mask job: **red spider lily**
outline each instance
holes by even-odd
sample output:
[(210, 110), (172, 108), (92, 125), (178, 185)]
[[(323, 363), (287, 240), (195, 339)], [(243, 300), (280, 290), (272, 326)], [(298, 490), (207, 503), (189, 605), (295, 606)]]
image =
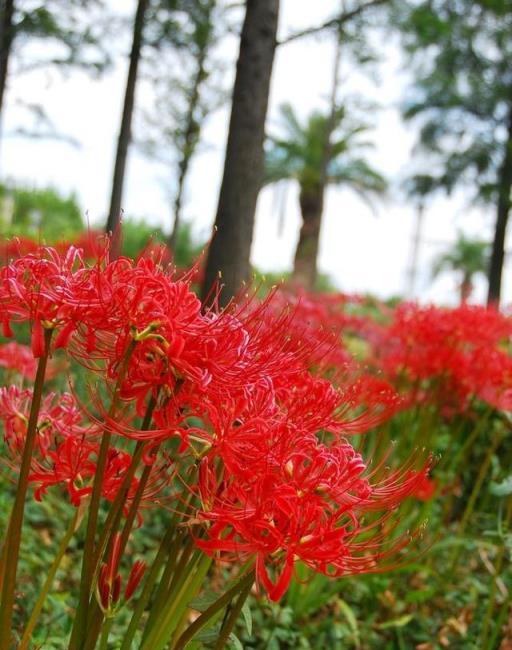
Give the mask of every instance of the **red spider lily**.
[(437, 485), (436, 481), (431, 478), (427, 475), (424, 475), (420, 482), (417, 486), (413, 496), (422, 501), (428, 501), (432, 499), (435, 495), (437, 490)]
[[(432, 307), (422, 307), (412, 304), (404, 304), (397, 309), (390, 325), (382, 330), (380, 339), (376, 343), (376, 359), (386, 373), (397, 381), (407, 381), (415, 399), (419, 400), (427, 398), (437, 400), (444, 409), (463, 410), (472, 396), (476, 396), (500, 408), (507, 408), (509, 401), (507, 395), (512, 386), (512, 359), (502, 346), (509, 341), (512, 330), (512, 322), (509, 318), (494, 310), (465, 304), (455, 309)], [(424, 391), (426, 381), (432, 382), (426, 396)]]
[[(33, 459), (29, 480), (35, 487), (35, 499), (41, 500), (49, 487), (60, 485), (67, 490), (72, 504), (78, 507), (83, 499), (92, 493), (92, 483), (96, 470), (96, 462), (99, 445), (83, 437), (69, 437), (48, 450), (40, 459)], [(109, 501), (114, 501), (123, 484), (126, 474), (132, 463), (132, 456), (128, 453), (112, 447), (109, 450), (101, 491), (102, 497)], [(154, 507), (162, 504), (161, 494), (171, 481), (174, 475), (167, 458), (152, 461), (151, 471), (140, 498), (140, 509), (150, 505)], [(137, 491), (139, 480), (134, 476), (128, 489), (123, 511), (128, 511)], [(139, 521), (143, 520), (139, 512)]]
[[(94, 494), (113, 502), (134, 459), (118, 436), (146, 442), (142, 486), (139, 468), (128, 487), (125, 510), (142, 491), (141, 505), (163, 502), (163, 492), (175, 478), (184, 483), (201, 504), (189, 520), (203, 527), (195, 542), (208, 553), (227, 559), (255, 559), (258, 581), (275, 600), (286, 591), (297, 559), (321, 573), (336, 576), (379, 569), (408, 543), (408, 536), (393, 537), (393, 509), (405, 498), (421, 489), (430, 463), (413, 458), (400, 469), (387, 469), (382, 462), (371, 468), (345, 438), (347, 434), (362, 433), (389, 418), (403, 403), (387, 382), (370, 376), (348, 363), (338, 333), (350, 320), (335, 299), (324, 309), (310, 297), (288, 309), (279, 306), (274, 295), (259, 303), (250, 297), (219, 312), (215, 307), (204, 311), (187, 278), (176, 279), (152, 258), (109, 260), (107, 241), (92, 265), (84, 262), (82, 254), (74, 249), (62, 254), (46, 247), (19, 259), (0, 271), (0, 306), (6, 332), (12, 321), (31, 321), (33, 356), (41, 355), (45, 329), (56, 329), (53, 346), (65, 346), (78, 361), (97, 373), (105, 388), (92, 398), (96, 413), (77, 408), (74, 401), (47, 396), (40, 410), (38, 440), (29, 477), (39, 500), (51, 486), (63, 486), (77, 506), (91, 493), (95, 474), (103, 478)], [(0, 392), (0, 416), (6, 423), (6, 438), (14, 466), (22, 447), (31, 392)], [(98, 601), (109, 616), (121, 600), (119, 541), (117, 537), (107, 562), (102, 565), (98, 580)], [(143, 565), (135, 562), (124, 595), (130, 598), (142, 576)], [(159, 444), (172, 436), (182, 440), (170, 463)], [(136, 422), (154, 400), (154, 424), (139, 431)], [(100, 394), (114, 395), (115, 410), (104, 406)], [(99, 431), (114, 435), (103, 438), (100, 455)], [(343, 369), (333, 376), (333, 365), (343, 363)], [(317, 327), (324, 317), (328, 320), (321, 332)]]
[[(47, 451), (41, 459), (34, 458), (32, 462), (32, 470), (28, 480), (35, 486), (35, 499), (41, 501), (49, 487), (60, 485), (67, 490), (72, 504), (78, 507), (83, 499), (92, 493), (92, 481), (96, 472), (96, 460), (99, 447), (82, 436), (75, 438), (69, 437)], [(101, 493), (106, 500), (114, 501), (123, 484), (126, 474), (132, 463), (132, 455), (114, 448), (110, 448), (105, 470)], [(169, 467), (169, 463), (166, 459), (153, 462), (149, 476), (140, 499), (140, 507), (161, 505), (162, 501), (160, 495), (173, 478), (173, 474)], [(134, 476), (129, 487), (123, 510), (128, 511), (137, 491), (139, 480)]]
[[(280, 598), (289, 584), (295, 560), (300, 559), (312, 568), (330, 575), (336, 575), (377, 569), (377, 561), (397, 553), (407, 542), (402, 538), (389, 545), (389, 536), (382, 536), (382, 519), (370, 525), (364, 523), (364, 516), (377, 510), (389, 510), (415, 491), (426, 473), (428, 464), (420, 471), (410, 471), (407, 467), (393, 471), (383, 471), (383, 463), (369, 474), (362, 458), (347, 441), (335, 436), (325, 443), (320, 442), (318, 434), (324, 430), (336, 434), (343, 431), (343, 420), (337, 413), (342, 402), (338, 394), (323, 405), (312, 378), (303, 384), (314, 396), (309, 400), (307, 391), (276, 391), (274, 405), (267, 398), (246, 404), (224, 400), (221, 409), (205, 403), (204, 428), (193, 428), (188, 431), (189, 438), (200, 442), (199, 454), (203, 457), (200, 466), (199, 493), (203, 505), (193, 520), (210, 522), (205, 539), (198, 539), (197, 544), (205, 551), (228, 559), (256, 557), (258, 579), (273, 600)], [(396, 395), (387, 385), (369, 382), (353, 389), (351, 406), (360, 405), (359, 397), (368, 396), (373, 386), (379, 396), (384, 386), (393, 397), (392, 404), (396, 407)], [(348, 419), (347, 430), (352, 431), (356, 426)], [(326, 382), (320, 379), (319, 388), (325, 392)], [(373, 485), (370, 477), (378, 475), (380, 479)], [(276, 571), (275, 582), (270, 577), (270, 571)]]
[(40, 248), (34, 253), (23, 257), (0, 269), (0, 305), (5, 336), (11, 336), (10, 321), (30, 321), (32, 325), (32, 349), (34, 357), (40, 357), (43, 353), (43, 329), (59, 329), (58, 334), (54, 343), (55, 347), (64, 347), (76, 327), (80, 316), (69, 301), (76, 293), (82, 283), (87, 280), (82, 257), (79, 250), (72, 247), (61, 257), (54, 248)]
[(32, 380), (36, 375), (37, 362), (32, 353), (31, 349), (27, 346), (19, 344), (14, 341), (8, 343), (0, 346), (0, 367), (11, 370), (15, 370), (24, 377)]
[(113, 381), (117, 378), (122, 360), (131, 341), (137, 341), (122, 386), (122, 395), (127, 399), (144, 396), (149, 389), (167, 385), (171, 391), (178, 376), (183, 376), (201, 385), (207, 384), (209, 380), (207, 370), (197, 362), (197, 329), (203, 325), (199, 300), (190, 290), (188, 282), (183, 280), (174, 281), (153, 260), (141, 259), (134, 263), (126, 258), (120, 258), (105, 267), (96, 277), (94, 305), (89, 299), (89, 306), (82, 320), (79, 337), (73, 341), (72, 351), (79, 361), (95, 358), (106, 361), (108, 376)]
[(42, 462), (33, 458), (32, 465), (32, 471), (28, 480), (35, 485), (35, 499), (41, 501), (48, 488), (57, 485), (62, 485), (67, 489), (71, 502), (75, 506), (79, 506), (83, 497), (91, 493), (91, 489), (88, 485), (95, 472), (96, 466), (91, 457), (96, 450), (95, 446), (82, 439), (68, 437), (55, 448), (47, 451)]
[[(417, 472), (403, 472), (373, 486), (365, 476), (365, 463), (347, 442), (341, 442), (330, 447), (309, 444), (300, 449), (287, 449), (287, 445), (278, 447), (287, 451), (281, 459), (268, 464), (265, 473), (261, 467), (255, 467), (253, 472), (234, 477), (231, 473), (219, 481), (212, 459), (205, 458), (202, 462), (199, 486), (203, 509), (195, 514), (195, 520), (212, 522), (206, 530), (206, 539), (196, 539), (197, 545), (208, 553), (218, 554), (227, 559), (245, 559), (251, 555), (256, 557), (258, 578), (273, 600), (279, 599), (287, 589), (295, 561), (299, 559), (316, 571), (335, 576), (378, 570), (378, 561), (393, 557), (408, 541), (400, 537), (392, 543), (389, 533), (382, 533), (389, 515), (365, 522), (365, 516), (377, 509), (390, 510), (408, 495), (414, 494), (427, 469)], [(276, 570), (275, 582), (270, 578), (270, 571)]]
[(295, 379), (291, 387), (278, 390), (278, 397), (292, 420), (300, 422), (305, 428), (322, 429), (335, 433), (352, 434), (365, 432), (388, 419), (404, 405), (404, 401), (386, 381), (378, 379), (370, 375), (362, 375), (351, 379), (350, 375), (335, 382), (341, 388), (336, 388), (330, 382), (303, 373)]
[[(13, 341), (0, 346), (0, 366), (8, 370), (16, 372), (24, 378), (33, 381), (36, 375), (37, 361), (34, 357), (30, 347)], [(46, 376), (47, 380), (53, 378), (58, 372), (66, 367), (66, 362), (61, 360), (60, 361), (50, 360), (47, 365)]]
[[(35, 499), (41, 500), (49, 487), (61, 485), (68, 491), (72, 504), (78, 506), (83, 498), (91, 493), (98, 449), (98, 429), (93, 425), (85, 426), (82, 412), (78, 407), (72, 395), (49, 393), (44, 399), (39, 413), (35, 455), (32, 459), (29, 481), (35, 488)], [(9, 455), (9, 466), (17, 472), (24, 445), (32, 393), (31, 389), (21, 390), (16, 385), (0, 389), (0, 419), (4, 424), (4, 438)], [(109, 451), (102, 489), (102, 496), (110, 501), (114, 500), (122, 484), (126, 473), (132, 462), (132, 455), (112, 447)], [(173, 475), (168, 458), (152, 459), (152, 470), (142, 496), (142, 506), (148, 503), (158, 503), (158, 497), (171, 480)], [(135, 476), (128, 492), (125, 508), (129, 508), (139, 482)]]
[(10, 260), (35, 252), (39, 247), (38, 243), (33, 240), (26, 237), (21, 237), (17, 236), (6, 240), (1, 238), (0, 243), (0, 261), (3, 265), (9, 263)]
[[(54, 440), (55, 436), (68, 437), (79, 437), (86, 431), (80, 411), (72, 395), (66, 393), (58, 395), (51, 391), (45, 396), (39, 413), (37, 443), (40, 453), (45, 454)], [(22, 390), (16, 386), (0, 387), (0, 418), (4, 423), (4, 438), (8, 448), (13, 456), (21, 453), (24, 445), (26, 430), (32, 397), (32, 389)]]

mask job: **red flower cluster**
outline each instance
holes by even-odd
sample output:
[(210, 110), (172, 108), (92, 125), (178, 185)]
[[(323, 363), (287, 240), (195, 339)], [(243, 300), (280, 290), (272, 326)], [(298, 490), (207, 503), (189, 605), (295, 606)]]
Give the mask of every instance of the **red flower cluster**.
[(512, 358), (508, 349), (512, 332), (512, 319), (493, 309), (464, 304), (454, 309), (431, 306), (423, 307), (413, 304), (403, 304), (396, 309), (389, 326), (382, 328), (380, 337), (374, 348), (375, 361), (397, 386), (403, 383), (415, 400), (434, 400), (442, 406), (446, 412), (464, 410), (472, 397), (476, 397), (499, 409), (511, 410), (512, 404)]
[(14, 370), (19, 373), (22, 377), (33, 380), (35, 378), (37, 363), (33, 356), (30, 348), (24, 345), (18, 344), (15, 340), (6, 344), (0, 345), (0, 367), (10, 370)]
[[(311, 340), (321, 332), (324, 337), (315, 350), (323, 353), (323, 363), (311, 359), (309, 365), (328, 370), (341, 365), (357, 373), (358, 363), (371, 367), (374, 373), (390, 382), (405, 398), (405, 403), (436, 403), (446, 415), (464, 411), (471, 399), (477, 398), (498, 409), (512, 410), (512, 357), (510, 348), (512, 329), (512, 318), (494, 309), (464, 304), (456, 308), (449, 308), (403, 303), (394, 308), (370, 300), (338, 294), (302, 294), (292, 299), (303, 334)], [(336, 334), (335, 338), (327, 339), (325, 334), (330, 331)]]
[[(315, 333), (313, 319), (299, 325), (301, 306), (276, 312), (272, 298), (256, 306), (251, 302), (219, 312), (213, 308), (205, 311), (190, 289), (190, 278), (174, 279), (152, 259), (109, 259), (105, 249), (91, 266), (75, 247), (62, 254), (51, 248), (41, 248), (0, 269), (0, 317), (6, 337), (12, 335), (11, 323), (28, 321), (32, 328), (32, 353), (36, 358), (61, 346), (105, 380), (108, 392), (121, 401), (117, 412), (108, 414), (99, 397), (94, 402), (103, 417), (84, 414), (71, 397), (48, 396), (41, 409), (37, 447), (31, 478), (39, 498), (50, 485), (63, 484), (76, 504), (90, 491), (98, 453), (99, 426), (115, 434), (109, 453), (102, 490), (104, 498), (113, 499), (131, 462), (131, 456), (114, 445), (118, 435), (150, 444), (144, 460), (154, 468), (156, 478), (146, 489), (153, 490), (173, 480), (176, 471), (201, 503), (189, 520), (198, 547), (227, 559), (254, 557), (259, 581), (276, 600), (286, 591), (297, 558), (316, 570), (333, 576), (379, 570), (379, 561), (390, 560), (409, 540), (399, 536), (393, 544), (390, 512), (406, 497), (417, 492), (428, 470), (428, 461), (420, 458), (401, 469), (388, 469), (381, 463), (371, 469), (344, 436), (365, 431), (390, 417), (402, 403), (387, 382), (360, 374), (355, 382), (331, 381), (312, 372), (331, 345), (324, 335)], [(26, 428), (30, 393), (10, 387), (0, 394), (0, 418), (5, 422), (6, 442), (14, 465)], [(106, 567), (100, 579), (100, 601), (106, 609), (117, 599), (116, 572)], [(167, 460), (159, 461), (165, 440), (178, 437), (182, 442), (169, 470)], [(135, 422), (153, 402), (155, 428), (142, 430)]]

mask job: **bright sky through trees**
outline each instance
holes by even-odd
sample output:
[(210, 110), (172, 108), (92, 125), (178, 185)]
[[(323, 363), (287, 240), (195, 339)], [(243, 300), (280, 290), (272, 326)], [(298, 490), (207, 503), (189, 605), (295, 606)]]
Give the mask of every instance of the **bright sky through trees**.
[[(95, 82), (78, 72), (65, 79), (42, 72), (11, 77), (4, 126), (5, 138), (2, 143), (2, 166), (14, 180), (40, 186), (51, 184), (64, 191), (76, 190), (92, 224), (102, 222), (107, 212), (115, 143), (127, 61), (119, 57), (112, 72)], [(319, 266), (344, 291), (369, 291), (385, 297), (406, 291), (416, 208), (399, 188), (399, 180), (411, 171), (411, 150), (415, 140), (415, 127), (402, 125), (398, 107), (406, 81), (396, 43), (374, 32), (383, 61), (376, 84), (342, 64), (342, 79), (347, 93), (362, 90), (383, 106), (372, 118), (376, 127), (372, 136), (377, 147), (368, 153), (369, 161), (392, 181), (391, 198), (373, 215), (368, 207), (348, 191), (331, 188), (327, 194)], [(327, 105), (334, 51), (334, 37), (326, 33), (277, 48), (269, 110), (269, 124), (277, 119), (279, 105), (288, 100), (301, 117)], [(452, 303), (457, 302), (457, 279), (446, 275), (431, 282), (431, 260), (463, 230), (468, 236), (491, 239), (494, 211), (469, 210), (466, 198), (461, 192), (450, 201), (440, 196), (427, 205), (416, 292), (424, 299)], [(185, 198), (184, 219), (193, 221), (195, 230), (207, 237), (216, 207), (229, 112), (227, 105), (212, 116), (204, 127), (205, 141), (193, 163)], [(252, 259), (261, 269), (278, 271), (290, 268), (299, 226), (296, 188), (290, 188), (286, 197), (268, 187), (260, 194)], [(169, 170), (150, 163), (133, 148), (129, 157), (124, 212), (170, 228), (172, 192), (166, 189), (169, 183)], [(32, 141), (10, 136), (21, 115), (16, 102), (17, 98), (42, 102), (62, 133), (75, 136), (83, 143), (80, 150), (56, 141)], [(339, 3), (335, 0), (313, 3), (297, 0), (283, 0), (280, 35), (321, 22), (333, 14)], [(223, 45), (223, 57), (232, 62), (236, 57), (237, 42), (235, 36)], [(507, 305), (512, 289), (512, 274), (506, 269), (504, 276), (503, 302)], [(110, 0), (112, 7), (131, 16), (133, 3)], [(484, 281), (476, 287), (474, 300), (485, 300)], [(284, 208), (287, 214), (284, 230), (279, 234), (279, 213)], [(116, 49), (125, 55), (129, 48), (129, 41), (116, 43)], [(227, 66), (226, 88), (232, 85), (233, 66)], [(139, 103), (144, 105), (145, 91), (141, 83)]]

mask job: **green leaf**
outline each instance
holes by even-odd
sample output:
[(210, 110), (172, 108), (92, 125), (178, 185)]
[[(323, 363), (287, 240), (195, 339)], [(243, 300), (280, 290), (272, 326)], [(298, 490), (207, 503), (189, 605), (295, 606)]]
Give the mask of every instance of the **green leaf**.
[(400, 628), (405, 626), (414, 618), (413, 614), (406, 614), (396, 619), (380, 624), (377, 626), (379, 629)]
[(219, 598), (221, 594), (208, 590), (190, 601), (189, 606), (191, 608), (202, 613), (209, 607)]
[(280, 646), (278, 641), (277, 638), (273, 637), (269, 640), (267, 647), (267, 650), (280, 650)]
[(251, 636), (252, 634), (252, 616), (249, 604), (246, 600), (242, 608), (242, 613), (248, 635)]
[(408, 592), (405, 598), (406, 602), (411, 603), (420, 603), (428, 601), (431, 597), (435, 594), (436, 590), (434, 587), (427, 588), (414, 590)]
[(350, 629), (353, 634), (355, 644), (357, 648), (360, 646), (360, 640), (359, 629), (357, 619), (352, 608), (342, 599), (338, 597), (337, 603), (346, 619)]
[(218, 638), (220, 633), (221, 625), (217, 624), (212, 627), (203, 628), (199, 633), (194, 636), (194, 641), (198, 641), (204, 643), (211, 643), (216, 642)]
[(236, 650), (244, 650), (243, 646), (241, 642), (238, 638), (238, 637), (231, 633), (228, 639), (229, 642), (231, 646), (231, 648), (233, 648)]

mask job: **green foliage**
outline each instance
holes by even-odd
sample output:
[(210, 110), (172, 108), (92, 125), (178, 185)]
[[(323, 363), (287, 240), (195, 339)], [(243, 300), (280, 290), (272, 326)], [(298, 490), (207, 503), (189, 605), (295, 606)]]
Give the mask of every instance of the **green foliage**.
[(435, 259), (433, 267), (433, 275), (436, 276), (446, 270), (460, 272), (464, 282), (471, 282), (474, 275), (478, 273), (484, 273), (488, 270), (489, 262), (489, 244), (483, 241), (466, 238), (462, 233), (459, 233), (458, 238), (451, 248), (442, 253)]
[(199, 243), (193, 238), (192, 227), (190, 222), (183, 222), (178, 231), (176, 243), (174, 251), (174, 263), (180, 268), (188, 268), (195, 262), (202, 251), (205, 244)]
[[(167, 245), (167, 237), (164, 233), (161, 228), (150, 225), (142, 219), (128, 218), (122, 220), (122, 251), (124, 255), (136, 258), (148, 245), (155, 244)], [(198, 243), (193, 234), (191, 222), (183, 222), (179, 229), (173, 256), (173, 261), (178, 268), (188, 268), (194, 263), (203, 249), (204, 244)]]
[[(285, 284), (291, 280), (291, 276), (290, 272), (263, 272), (255, 268), (253, 271), (253, 280), (255, 285), (259, 288), (261, 293), (264, 295), (270, 291), (274, 287)], [(315, 287), (315, 291), (327, 293), (337, 292), (337, 289), (329, 275), (323, 273), (319, 273), (316, 279)]]
[[(290, 104), (286, 104), (281, 107), (281, 122), (283, 137), (270, 137), (266, 153), (264, 184), (293, 179), (297, 181), (304, 192), (325, 184), (345, 185), (365, 197), (383, 193), (387, 187), (383, 177), (369, 165), (365, 159), (359, 155), (359, 151), (368, 147), (369, 143), (360, 137), (369, 130), (368, 124), (354, 117), (349, 106), (340, 107), (334, 114), (334, 129), (330, 117), (318, 112), (313, 113), (305, 124), (301, 124)], [(326, 141), (331, 133), (326, 172), (324, 179), (324, 172)]]
[(135, 258), (151, 243), (165, 243), (165, 235), (161, 229), (150, 225), (143, 220), (131, 218), (126, 218), (122, 220), (122, 251), (124, 255)]
[(472, 189), (474, 196), (486, 203), (497, 201), (500, 170), (508, 137), (507, 130), (510, 120), (510, 101), (511, 85), (509, 64), (512, 54), (512, 6), (509, 0), (462, 2), (458, 0), (431, 0), (418, 3), (412, 2), (400, 3), (397, 18), (414, 76), (414, 82), (402, 111), (406, 119), (417, 119), (421, 126), (420, 143), (427, 154), (428, 168), (436, 171), (423, 176), (430, 181), (418, 189), (424, 194), (441, 187), (450, 192), (458, 185), (466, 185)]
[(49, 242), (67, 239), (77, 234), (83, 227), (82, 213), (75, 195), (64, 197), (56, 190), (52, 188), (41, 189), (0, 185), (0, 235), (14, 235), (31, 236), (37, 239), (40, 233), (44, 233), (45, 240)]
[[(104, 0), (90, 0), (87, 4), (87, 12), (83, 0), (48, 0), (36, 2), (21, 1), (15, 2), (14, 25), (15, 54), (24, 59), (22, 48), (26, 43), (32, 43), (36, 40), (43, 40), (47, 46), (46, 58), (38, 58), (36, 62), (21, 61), (30, 69), (47, 65), (52, 65), (60, 67), (71, 67), (76, 66), (99, 73), (109, 64), (110, 58), (104, 45), (105, 28), (107, 23)], [(100, 9), (103, 15), (104, 21), (100, 22), (96, 9)]]
[[(10, 32), (12, 42), (7, 55), (10, 61), (16, 65), (17, 74), (38, 69), (55, 69), (64, 72), (79, 69), (98, 76), (109, 67), (111, 60), (106, 38), (112, 16), (107, 12), (104, 0), (52, 0), (38, 1), (16, 0)], [(47, 114), (42, 103), (27, 103), (22, 99), (17, 101), (19, 114), (24, 114), (22, 121), (18, 123), (14, 132), (18, 135), (34, 138), (55, 138), (77, 145), (77, 141), (70, 136), (60, 133)]]

